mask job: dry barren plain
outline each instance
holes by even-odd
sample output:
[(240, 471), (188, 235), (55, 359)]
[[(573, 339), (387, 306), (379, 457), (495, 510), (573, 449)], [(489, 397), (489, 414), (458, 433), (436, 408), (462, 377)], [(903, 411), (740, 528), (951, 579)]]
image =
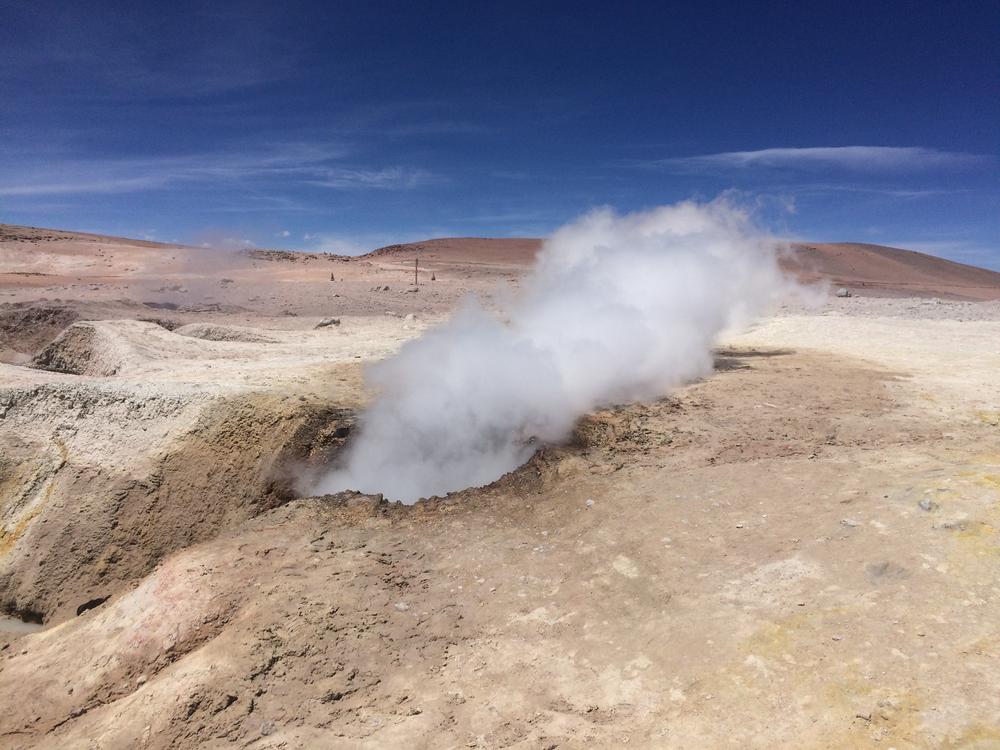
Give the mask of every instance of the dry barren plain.
[[(309, 479), (343, 447), (370, 394), (362, 370), (443, 319), (467, 292), (495, 300), (515, 292), (534, 251), (529, 240), (402, 246), (357, 259), (267, 251), (225, 254), (73, 233), (0, 226), (0, 747), (7, 748), (742, 748), (1000, 748), (1000, 307), (1000, 276), (848, 246), (811, 246), (797, 256), (800, 269), (856, 292), (809, 310), (787, 307), (719, 344), (714, 374), (654, 402), (608, 408), (584, 417), (568, 444), (549, 447), (494, 484), (404, 506), (361, 494), (308, 497)], [(894, 285), (895, 265), (908, 263), (913, 275)]]

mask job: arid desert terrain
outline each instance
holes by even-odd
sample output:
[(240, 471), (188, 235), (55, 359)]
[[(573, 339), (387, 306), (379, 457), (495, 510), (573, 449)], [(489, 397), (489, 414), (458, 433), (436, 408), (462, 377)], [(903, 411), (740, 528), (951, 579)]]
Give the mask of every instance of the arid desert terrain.
[(819, 306), (788, 304), (718, 346), (714, 373), (657, 401), (603, 409), (581, 419), (571, 442), (542, 449), (528, 463), (493, 484), (406, 506), (362, 494), (308, 497), (309, 478), (336, 456), (371, 397), (362, 371), (445, 319), (467, 293), (491, 301), (516, 292), (540, 245), (537, 240), (446, 239), (386, 248), (358, 258), (262, 250), (223, 252), (0, 224), (0, 748), (728, 748), (1000, 748), (1000, 274), (901, 250), (854, 244), (796, 245), (782, 261), (789, 273), (830, 287)]

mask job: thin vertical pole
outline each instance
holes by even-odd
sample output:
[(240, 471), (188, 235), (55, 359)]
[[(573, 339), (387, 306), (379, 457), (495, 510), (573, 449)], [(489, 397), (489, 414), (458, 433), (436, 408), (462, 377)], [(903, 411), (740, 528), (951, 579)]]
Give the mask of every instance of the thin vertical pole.
[(414, 282), (415, 286), (419, 286), (418, 277), (418, 257), (415, 257), (414, 276)]

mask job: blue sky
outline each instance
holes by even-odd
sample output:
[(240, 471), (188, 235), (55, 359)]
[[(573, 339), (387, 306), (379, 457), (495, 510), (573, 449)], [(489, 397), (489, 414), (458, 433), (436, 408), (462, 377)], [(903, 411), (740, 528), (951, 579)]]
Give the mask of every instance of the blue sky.
[(760, 208), (762, 218), (775, 232), (820, 241), (848, 240), (901, 245), (1000, 270), (1000, 3), (986, 3), (744, 3), (383, 3), (379, 2), (263, 3), (29, 3), (0, 0), (0, 221), (188, 242), (356, 251), (394, 242), (449, 235), (540, 236), (593, 206), (608, 204), (624, 211), (730, 191)]

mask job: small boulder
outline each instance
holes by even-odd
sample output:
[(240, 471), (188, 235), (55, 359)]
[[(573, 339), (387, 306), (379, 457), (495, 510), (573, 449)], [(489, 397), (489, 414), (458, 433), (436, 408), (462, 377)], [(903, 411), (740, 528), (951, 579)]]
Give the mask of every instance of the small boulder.
[(836, 291), (836, 296), (840, 298), (847, 298), (853, 296), (850, 290), (846, 288), (841, 288)]
[(327, 317), (319, 321), (315, 327), (316, 329), (323, 328), (331, 326), (340, 326), (340, 319), (336, 317)]

